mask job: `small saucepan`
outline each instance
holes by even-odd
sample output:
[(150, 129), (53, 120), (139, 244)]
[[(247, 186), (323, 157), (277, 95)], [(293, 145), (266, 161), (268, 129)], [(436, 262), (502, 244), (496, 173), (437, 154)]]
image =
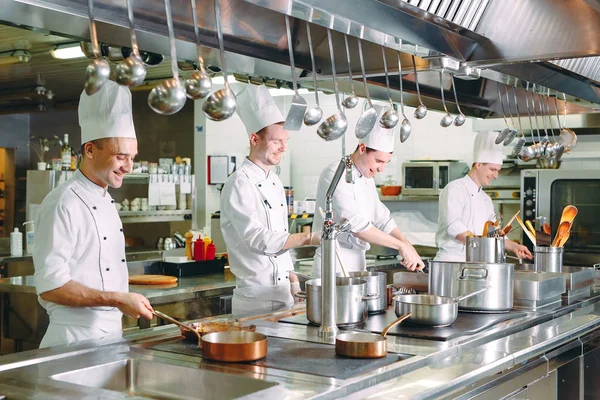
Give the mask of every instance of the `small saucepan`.
[(412, 315), (408, 312), (386, 326), (380, 335), (372, 333), (354, 332), (349, 332), (341, 333), (336, 336), (335, 351), (337, 355), (350, 358), (360, 358), (364, 359), (371, 358), (380, 358), (387, 355), (387, 334), (390, 329), (405, 320)]
[(458, 315), (458, 303), (463, 300), (483, 292), (488, 289), (487, 287), (455, 298), (435, 295), (398, 295), (394, 297), (395, 305), (395, 312), (397, 316), (403, 315), (407, 313), (411, 315), (407, 322), (416, 325), (435, 327), (441, 327), (450, 325), (455, 321)]

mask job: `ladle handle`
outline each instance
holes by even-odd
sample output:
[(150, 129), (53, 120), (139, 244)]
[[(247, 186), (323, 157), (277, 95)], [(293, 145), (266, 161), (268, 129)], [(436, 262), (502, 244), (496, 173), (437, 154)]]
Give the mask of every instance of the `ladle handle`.
[(410, 312), (401, 316), (385, 327), (381, 333), (382, 337), (386, 337), (387, 333), (394, 327), (410, 317), (411, 313)]
[(159, 311), (155, 310), (153, 310), (153, 314), (159, 318), (170, 322), (186, 330), (194, 332), (198, 338), (199, 343), (201, 343), (201, 337), (198, 331), (194, 329), (193, 329), (186, 325), (167, 315)]
[(397, 57), (399, 73), (399, 85), (400, 95), (401, 111), (404, 119), (407, 119), (405, 113), (404, 107), (403, 90), (403, 84), (402, 69), (400, 51), (402, 44), (402, 39), (399, 39), (399, 48), (397, 51)]
[(503, 118), (506, 126), (509, 128), (508, 120), (506, 118), (505, 111), (502, 99), (500, 88), (500, 84), (498, 83), (497, 82), (497, 87), (498, 97), (501, 108)]
[(415, 79), (416, 88), (418, 97), (418, 102), (419, 100), (420, 105), (423, 105), (421, 98), (420, 89), (418, 81), (417, 73), (415, 56), (413, 54), (412, 56), (413, 68)]
[(446, 114), (449, 114), (448, 110), (446, 106), (444, 94), (443, 81), (443, 70), (439, 72), (440, 87), (442, 103)]
[[(315, 94), (315, 100), (318, 107), (320, 107), (317, 90), (318, 90), (317, 85), (316, 70), (316, 66), (314, 57), (314, 53), (311, 32), (310, 27), (310, 23), (306, 22), (307, 37), (308, 41), (312, 67), (313, 83)], [(312, 14), (312, 9), (311, 12)]]
[(349, 77), (351, 89), (352, 94), (354, 94), (354, 87), (352, 73), (351, 69), (351, 65), (350, 52), (349, 47), (347, 34), (344, 34), (345, 45), (346, 53), (348, 68)]
[(488, 290), (489, 286), (486, 287), (473, 292), (465, 294), (455, 298), (454, 299), (457, 303), (461, 301), (476, 295)]
[(202, 73), (205, 73), (204, 66), (204, 61), (201, 55), (201, 46), (200, 44), (199, 33), (197, 15), (196, 0), (191, 0), (192, 15), (193, 21), (195, 38), (197, 50), (197, 55), (199, 63), (199, 68)]
[(286, 13), (285, 18), (286, 31), (290, 61), (292, 80), (293, 88), (296, 96), (298, 93), (296, 78), (295, 64), (294, 60), (293, 47), (291, 33), (289, 17)]
[(93, 15), (94, 14), (93, 7), (94, 7), (93, 0), (88, 0), (88, 11), (90, 27), (90, 39), (91, 39), (94, 56), (96, 58), (100, 58), (101, 55), (98, 43), (96, 27), (95, 22)]
[(169, 36), (170, 49), (171, 57), (171, 65), (173, 78), (178, 81), (179, 75), (178, 71), (176, 49), (176, 44), (174, 34), (174, 30), (173, 25), (171, 8), (170, 4), (170, 0), (164, 0), (166, 17), (167, 19), (167, 24)]
[(513, 96), (515, 104), (517, 116), (517, 119), (519, 124), (519, 128), (521, 132), (521, 135), (524, 136), (521, 119), (518, 101), (515, 88), (517, 84), (516, 80), (515, 83), (512, 87)]
[(327, 28), (328, 41), (329, 47), (330, 56), (332, 68), (332, 74), (334, 86), (334, 90), (336, 99), (336, 105), (339, 111), (339, 112), (343, 114), (343, 112), (340, 101), (336, 74), (333, 45), (331, 33), (331, 29)]
[(454, 74), (449, 74), (451, 75), (451, 79), (454, 96), (456, 105), (458, 110), (460, 114), (464, 114), (463, 113), (459, 105), (455, 84)]
[(132, 3), (132, 0), (127, 0), (127, 5), (128, 17), (130, 32), (132, 51), (132, 52), (135, 56), (139, 58), (139, 50), (137, 42), (137, 38), (136, 33), (134, 27), (134, 15)]
[(392, 104), (393, 106), (392, 100), (389, 83), (388, 71), (386, 58), (385, 55), (385, 50), (384, 46), (381, 46), (381, 50), (384, 68), (385, 78), (386, 82), (386, 86), (388, 97), (391, 106)]
[(530, 127), (530, 133), (532, 140), (533, 144), (536, 144), (535, 140), (533, 122), (531, 116), (531, 114), (529, 104), (529, 98), (528, 94), (529, 90), (529, 82), (527, 82), (525, 90), (525, 95), (526, 105)]
[(372, 103), (367, 84), (366, 75), (364, 67), (364, 61), (362, 47), (362, 42), (360, 38), (358, 40), (359, 56), (363, 81), (365, 88), (365, 92), (369, 106), (372, 108)]
[(219, 0), (214, 0), (215, 15), (217, 32), (220, 53), (221, 65), (222, 72), (224, 79), (224, 85), (227, 90), (230, 91), (230, 87), (228, 81), (226, 64), (226, 60), (224, 46), (224, 42), (221, 23), (220, 11)]

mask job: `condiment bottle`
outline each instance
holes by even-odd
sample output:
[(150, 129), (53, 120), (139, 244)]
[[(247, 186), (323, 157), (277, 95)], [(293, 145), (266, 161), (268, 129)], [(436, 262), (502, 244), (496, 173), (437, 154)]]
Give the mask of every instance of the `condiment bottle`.
[(208, 245), (206, 255), (206, 260), (214, 260), (215, 258), (216, 251), (216, 247), (213, 242), (212, 240), (211, 243)]
[(194, 258), (192, 252), (192, 240), (193, 236), (194, 236), (192, 232), (188, 231), (184, 235), (186, 243), (185, 253), (188, 260), (193, 260)]
[(199, 238), (194, 243), (194, 260), (197, 261), (203, 261), (205, 258), (205, 249), (204, 242), (203, 240)]

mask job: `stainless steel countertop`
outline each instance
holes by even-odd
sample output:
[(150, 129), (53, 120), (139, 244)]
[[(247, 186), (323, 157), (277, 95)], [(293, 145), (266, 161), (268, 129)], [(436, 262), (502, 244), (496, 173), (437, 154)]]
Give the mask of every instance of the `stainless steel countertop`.
[[(0, 392), (10, 397), (30, 397), (33, 393), (46, 399), (97, 397), (114, 399), (126, 397), (126, 392), (109, 391), (96, 387), (74, 385), (49, 377), (70, 371), (117, 363), (130, 358), (137, 363), (149, 362), (159, 365), (165, 379), (158, 379), (166, 385), (171, 372), (167, 364), (190, 368), (185, 373), (199, 377), (190, 379), (190, 386), (199, 387), (213, 379), (228, 387), (243, 386), (240, 378), (249, 378), (254, 382), (277, 384), (255, 393), (248, 393), (248, 398), (351, 398), (434, 398), (438, 395), (475, 382), (517, 365), (525, 360), (541, 355), (560, 344), (569, 342), (600, 327), (600, 297), (594, 297), (580, 303), (529, 313), (525, 317), (508, 321), (478, 334), (444, 342), (397, 337), (389, 338), (389, 351), (415, 355), (405, 360), (344, 380), (257, 366), (250, 364), (229, 364), (208, 362), (199, 357), (158, 351), (148, 348), (154, 344), (179, 338), (179, 330), (173, 324), (128, 334), (125, 339), (114, 337), (4, 356), (0, 358)], [(263, 318), (251, 321), (257, 325), (257, 331), (270, 336), (308, 342), (333, 344), (333, 339), (325, 340), (318, 337), (318, 328), (279, 323)], [(166, 386), (164, 390), (172, 393), (182, 388)], [(95, 374), (86, 372), (85, 379), (94, 379)], [(218, 396), (219, 386), (212, 396)], [(173, 383), (178, 377), (173, 375)]]

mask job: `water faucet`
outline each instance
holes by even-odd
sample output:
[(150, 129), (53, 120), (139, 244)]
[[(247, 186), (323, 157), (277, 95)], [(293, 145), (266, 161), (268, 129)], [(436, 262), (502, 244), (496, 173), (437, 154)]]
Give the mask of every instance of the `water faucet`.
[(333, 212), (332, 201), (333, 195), (338, 185), (342, 175), (345, 171), (345, 180), (349, 183), (354, 183), (352, 170), (353, 166), (351, 156), (344, 156), (339, 163), (331, 183), (327, 191), (326, 196), (325, 212), (323, 224), (321, 247), (321, 264), (322, 272), (321, 276), (322, 290), (321, 315), (321, 325), (319, 329), (319, 337), (333, 337), (337, 332), (336, 317), (337, 313), (336, 306), (336, 271), (335, 264), (336, 244), (337, 236), (342, 232), (350, 229), (350, 225), (347, 219), (342, 219), (339, 224), (335, 223)]

